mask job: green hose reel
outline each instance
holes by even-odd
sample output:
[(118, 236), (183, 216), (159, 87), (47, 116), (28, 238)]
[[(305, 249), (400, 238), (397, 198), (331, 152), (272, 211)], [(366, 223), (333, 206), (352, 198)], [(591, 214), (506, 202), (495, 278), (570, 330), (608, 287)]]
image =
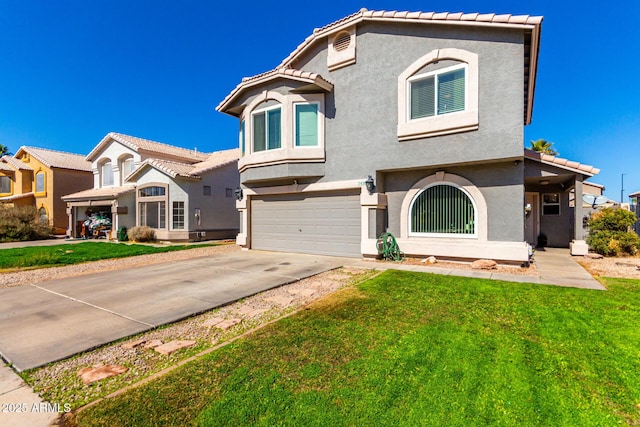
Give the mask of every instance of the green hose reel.
[(378, 253), (384, 260), (393, 261), (401, 261), (405, 259), (405, 255), (399, 248), (395, 238), (391, 233), (382, 233), (376, 242)]

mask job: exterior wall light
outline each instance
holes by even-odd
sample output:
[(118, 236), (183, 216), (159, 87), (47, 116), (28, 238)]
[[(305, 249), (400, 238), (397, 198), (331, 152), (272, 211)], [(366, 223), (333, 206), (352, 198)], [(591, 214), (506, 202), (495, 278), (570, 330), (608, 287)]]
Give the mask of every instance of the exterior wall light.
[(374, 180), (370, 174), (365, 182), (366, 187), (369, 193), (373, 193), (374, 188), (375, 190), (375, 185)]
[(238, 187), (235, 191), (235, 194), (238, 201), (241, 201), (243, 198), (243, 192), (242, 188)]

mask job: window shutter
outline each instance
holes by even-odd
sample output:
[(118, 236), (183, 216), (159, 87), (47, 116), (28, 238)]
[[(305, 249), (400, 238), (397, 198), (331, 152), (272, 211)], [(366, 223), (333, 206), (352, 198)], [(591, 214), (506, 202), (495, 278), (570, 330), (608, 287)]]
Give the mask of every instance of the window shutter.
[(267, 116), (268, 136), (267, 140), (268, 144), (268, 149), (275, 149), (281, 147), (281, 110), (279, 109), (275, 109), (267, 111)]
[(465, 106), (465, 69), (459, 69), (451, 72), (444, 73), (438, 76), (438, 114), (444, 114), (464, 110)]
[(300, 104), (296, 106), (296, 146), (318, 146), (318, 104)]
[(411, 101), (410, 110), (410, 118), (415, 119), (425, 117), (433, 116), (435, 112), (435, 92), (434, 77), (429, 77), (424, 79), (413, 81), (410, 86), (410, 95)]
[(253, 115), (253, 152), (264, 151), (266, 148), (266, 133), (265, 112)]

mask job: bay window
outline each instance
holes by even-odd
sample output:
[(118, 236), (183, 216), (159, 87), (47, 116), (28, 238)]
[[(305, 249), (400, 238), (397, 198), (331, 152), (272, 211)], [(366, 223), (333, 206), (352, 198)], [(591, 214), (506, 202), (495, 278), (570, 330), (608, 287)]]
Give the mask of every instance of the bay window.
[(281, 148), (281, 107), (277, 106), (255, 112), (252, 114), (253, 126), (253, 152), (277, 149)]

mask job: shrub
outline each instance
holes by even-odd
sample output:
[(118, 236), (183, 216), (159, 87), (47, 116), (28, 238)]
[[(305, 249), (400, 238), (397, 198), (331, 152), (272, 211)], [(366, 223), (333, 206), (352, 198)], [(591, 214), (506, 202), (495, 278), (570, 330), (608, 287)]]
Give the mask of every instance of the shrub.
[(131, 228), (128, 232), (128, 239), (133, 241), (140, 242), (152, 242), (156, 240), (155, 231), (151, 228), (147, 226), (139, 226)]
[(4, 205), (0, 205), (0, 241), (21, 241), (45, 239), (49, 238), (53, 233), (52, 227), (48, 224), (43, 222), (38, 218), (36, 209), (33, 207), (9, 207)]
[(636, 219), (634, 213), (621, 209), (606, 208), (601, 211), (592, 214), (588, 222), (590, 232), (587, 241), (592, 250), (605, 256), (636, 255), (640, 247), (640, 237), (630, 230)]

